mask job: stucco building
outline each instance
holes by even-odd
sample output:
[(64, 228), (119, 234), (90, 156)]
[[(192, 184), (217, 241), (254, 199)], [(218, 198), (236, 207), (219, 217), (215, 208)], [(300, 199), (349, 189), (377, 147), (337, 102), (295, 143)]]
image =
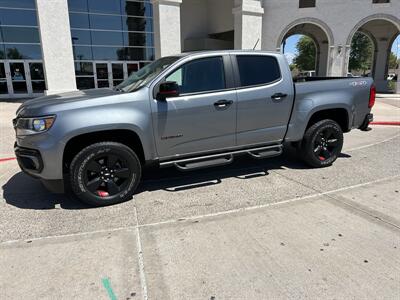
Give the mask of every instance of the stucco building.
[(347, 74), (351, 41), (355, 32), (360, 31), (370, 37), (374, 45), (374, 64), (372, 73), (379, 91), (387, 90), (388, 58), (392, 44), (400, 31), (400, 0), (198, 0), (17, 0), (0, 0), (0, 98), (29, 97), (87, 88), (113, 87), (118, 84), (132, 72), (158, 57), (188, 51), (211, 49), (251, 49), (281, 51), (282, 44), (286, 38), (294, 34), (305, 34), (313, 39), (317, 48), (316, 71), (319, 76), (343, 76)]

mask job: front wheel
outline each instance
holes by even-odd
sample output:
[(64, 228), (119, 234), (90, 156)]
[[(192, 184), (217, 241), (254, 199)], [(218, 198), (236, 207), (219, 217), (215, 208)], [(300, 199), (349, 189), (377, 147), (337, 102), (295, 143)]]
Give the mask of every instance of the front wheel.
[(100, 142), (89, 146), (85, 148), (76, 155), (71, 164), (70, 169), (70, 179), (72, 191), (79, 199), (88, 204), (94, 206), (104, 206), (123, 202), (130, 199), (138, 185), (141, 177), (141, 165), (139, 159), (132, 149), (123, 144), (112, 142)]
[(301, 154), (304, 161), (311, 166), (318, 168), (330, 166), (338, 157), (341, 152), (343, 145), (343, 132), (339, 124), (332, 120), (327, 119), (317, 122), (307, 129), (301, 144)]

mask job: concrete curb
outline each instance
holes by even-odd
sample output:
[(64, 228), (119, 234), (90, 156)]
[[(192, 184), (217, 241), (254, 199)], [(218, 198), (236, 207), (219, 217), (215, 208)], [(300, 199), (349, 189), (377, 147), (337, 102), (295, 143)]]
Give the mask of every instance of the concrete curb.
[(396, 126), (400, 126), (400, 121), (373, 121), (375, 122), (371, 122), (370, 125), (381, 125)]
[(14, 160), (17, 158), (13, 157), (8, 157), (10, 158), (0, 158), (0, 163), (2, 162), (11, 161), (9, 160)]

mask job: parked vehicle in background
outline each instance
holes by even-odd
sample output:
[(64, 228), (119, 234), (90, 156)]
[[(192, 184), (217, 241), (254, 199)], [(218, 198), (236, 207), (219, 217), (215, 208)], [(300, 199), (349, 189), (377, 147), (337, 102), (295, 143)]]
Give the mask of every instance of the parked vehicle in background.
[(231, 163), (237, 155), (246, 154), (258, 159), (281, 155), (284, 142), (290, 142), (296, 146), (300, 155), (308, 165), (320, 168), (330, 166), (337, 158), (341, 151), (343, 143), (343, 133), (355, 128), (366, 130), (373, 116), (370, 112), (375, 100), (375, 91), (372, 78), (347, 78), (316, 80), (311, 82), (293, 83), (288, 63), (283, 55), (277, 53), (246, 51), (215, 51), (190, 53), (161, 58), (148, 65), (132, 75), (114, 90), (106, 89), (80, 91), (43, 97), (28, 101), (21, 105), (13, 122), (16, 132), (15, 152), (21, 169), (30, 175), (39, 178), (49, 187), (57, 183), (66, 184), (84, 202), (97, 206), (112, 204), (130, 199), (141, 179), (142, 168), (149, 164), (156, 164), (162, 167), (174, 166), (180, 170), (187, 171)]
[(394, 79), (396, 75), (395, 73), (389, 73), (387, 77), (387, 80), (390, 81)]
[(314, 70), (312, 71), (303, 71), (299, 73), (298, 77), (315, 77), (316, 75), (316, 71)]

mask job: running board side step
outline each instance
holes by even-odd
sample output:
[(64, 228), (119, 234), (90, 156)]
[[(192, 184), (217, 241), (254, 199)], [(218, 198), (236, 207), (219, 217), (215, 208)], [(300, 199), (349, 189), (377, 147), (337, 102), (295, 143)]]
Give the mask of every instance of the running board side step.
[(182, 171), (194, 170), (199, 169), (210, 167), (227, 165), (233, 162), (233, 155), (227, 155), (229, 156), (217, 158), (200, 161), (195, 161), (183, 163), (176, 163), (174, 164), (176, 168)]
[(255, 151), (249, 151), (248, 154), (257, 159), (261, 159), (266, 158), (273, 157), (281, 155), (283, 151), (283, 147), (280, 145), (281, 146), (271, 149), (267, 150)]
[(239, 150), (217, 154), (203, 156), (191, 158), (181, 159), (168, 161), (164, 162), (160, 162), (160, 167), (165, 167), (174, 166), (178, 169), (182, 171), (186, 171), (200, 169), (209, 167), (220, 166), (230, 164), (233, 160), (235, 154), (241, 154), (246, 153), (253, 157), (253, 158), (260, 159), (277, 156), (283, 153), (283, 145), (273, 145), (271, 146), (267, 146), (247, 149)]

